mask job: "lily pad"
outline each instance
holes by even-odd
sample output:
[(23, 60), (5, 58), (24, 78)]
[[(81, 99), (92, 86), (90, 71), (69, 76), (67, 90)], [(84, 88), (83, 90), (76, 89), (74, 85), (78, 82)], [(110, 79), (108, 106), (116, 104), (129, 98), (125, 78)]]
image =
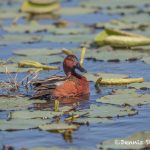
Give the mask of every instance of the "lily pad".
[(10, 35), (6, 34), (8, 35), (4, 35), (3, 37), (0, 37), (0, 45), (4, 45), (18, 43), (31, 43), (40, 41), (42, 38), (41, 36), (37, 35), (29, 35), (25, 34), (21, 35), (21, 34), (16, 35), (18, 34), (13, 35), (15, 34), (11, 35), (13, 34)]
[(136, 34), (128, 32), (117, 30), (107, 28), (107, 29), (103, 30), (105, 31), (99, 33), (95, 38), (95, 42), (99, 45), (110, 45), (114, 47), (126, 47), (124, 48), (128, 47), (141, 46), (150, 45), (150, 38), (145, 37), (139, 34)]
[(110, 123), (114, 122), (110, 119), (106, 118), (94, 118), (82, 117), (84, 118), (80, 118), (73, 120), (73, 123), (81, 124), (85, 125), (83, 124), (89, 124), (102, 123)]
[(146, 4), (150, 3), (149, 2), (148, 0), (144, 0), (142, 1), (138, 0), (134, 0), (130, 1), (131, 0), (125, 0), (120, 3), (120, 1), (118, 0), (113, 0), (111, 1), (111, 5), (110, 6), (110, 1), (108, 0), (82, 0), (80, 4), (81, 6), (90, 7), (106, 8), (116, 8), (120, 7), (124, 8), (129, 6), (131, 7), (135, 7), (140, 6)]
[(93, 34), (79, 34), (77, 35), (47, 35), (43, 37), (43, 41), (51, 42), (55, 42), (68, 43), (72, 42), (79, 43), (84, 42), (93, 41), (95, 35)]
[(135, 109), (131, 109), (133, 108), (126, 106), (128, 107), (118, 107), (111, 105), (99, 106), (95, 105), (91, 105), (89, 111), (89, 116), (92, 117), (100, 117), (104, 118), (111, 117), (121, 117), (129, 115), (133, 115), (137, 114), (137, 111)]
[(35, 100), (29, 100), (29, 98), (25, 97), (10, 97), (0, 96), (0, 110), (18, 110), (25, 109), (32, 105), (32, 104), (36, 102), (40, 103), (44, 103), (45, 101), (38, 100), (34, 101)]
[(147, 46), (143, 46), (131, 47), (132, 50), (140, 50), (145, 52), (149, 52), (150, 50), (150, 45), (145, 45)]
[(19, 18), (26, 17), (24, 18), (28, 17), (28, 14), (22, 12), (10, 11), (1, 11), (0, 14), (0, 19), (13, 19), (17, 17), (18, 18)]
[(43, 4), (47, 5), (45, 4), (50, 4), (56, 1), (57, 0), (29, 0), (29, 2), (37, 4), (42, 4), (45, 5)]
[(25, 60), (18, 62), (18, 66), (22, 68), (32, 68), (30, 67), (35, 68), (42, 70), (56, 70), (61, 69), (57, 66), (54, 66), (44, 65), (38, 62), (29, 60)]
[(18, 33), (26, 33), (41, 32), (43, 31), (48, 32), (54, 34), (80, 34), (84, 33), (84, 34), (88, 33), (92, 31), (91, 28), (90, 28), (83, 26), (76, 27), (62, 28), (57, 28), (53, 25), (49, 24), (50, 25), (41, 24), (32, 21), (30, 24), (25, 24), (13, 25), (5, 27), (3, 27), (3, 30), (7, 32)]
[(21, 56), (33, 56), (38, 55), (42, 56), (53, 55), (62, 53), (62, 50), (60, 49), (54, 49), (40, 48), (41, 49), (38, 48), (36, 49), (29, 49), (15, 50), (13, 53), (13, 54)]
[(27, 60), (31, 61), (30, 60), (41, 63), (46, 64), (51, 64), (63, 62), (63, 60), (64, 58), (58, 55), (45, 56), (39, 55), (33, 55), (29, 56), (15, 56), (9, 59), (9, 61), (17, 63), (21, 61)]
[[(81, 113), (81, 115), (86, 112), (87, 112), (87, 113), (86, 117), (93, 118), (108, 118), (117, 117), (121, 117), (129, 115), (133, 115), (137, 114), (137, 111), (134, 109), (128, 106), (122, 107), (120, 107), (112, 105), (105, 105), (99, 106), (92, 104), (89, 109), (85, 109), (80, 111), (74, 112), (74, 115), (79, 115), (79, 117)], [(72, 113), (71, 111), (70, 116)]]
[(106, 150), (107, 149), (128, 149), (132, 150), (139, 149), (149, 149), (150, 147), (149, 142), (148, 144), (148, 140), (150, 136), (150, 132), (148, 131), (143, 131), (141, 132), (135, 133), (125, 138), (117, 138), (110, 140), (105, 141), (97, 145), (97, 148)]
[(122, 8), (124, 7), (120, 7), (120, 8), (106, 9), (103, 10), (103, 13), (105, 13), (113, 15), (117, 14), (122, 15), (133, 15), (139, 11), (140, 10), (136, 7), (129, 8), (127, 7)]
[(60, 8), (60, 4), (56, 1), (52, 3), (48, 4), (45, 4), (33, 3), (29, 1), (24, 1), (23, 6), (22, 4), (21, 10), (24, 12), (36, 14), (40, 14), (49, 13), (53, 12), (59, 9)]
[(116, 78), (128, 78), (128, 75), (122, 74), (116, 74), (106, 73), (101, 72), (97, 73), (85, 73), (84, 76), (89, 80), (87, 81), (91, 81), (96, 82), (99, 77), (100, 79), (100, 77), (104, 79), (109, 79), (114, 78), (118, 79)]
[(10, 73), (22, 72), (26, 72), (33, 71), (33, 72), (37, 70), (34, 68), (19, 68), (17, 64), (7, 64), (5, 65), (0, 65), (0, 73), (6, 73), (6, 71)]
[(144, 63), (149, 64), (150, 64), (150, 57), (145, 57), (140, 60), (144, 61)]
[(111, 22), (103, 22), (105, 23), (100, 22), (96, 23), (95, 27), (96, 25), (96, 28), (109, 28), (113, 29), (126, 30), (132, 30), (141, 28), (142, 27), (138, 24), (126, 23), (128, 22), (116, 20), (112, 20)]
[(40, 118), (42, 119), (47, 118), (45, 119), (49, 118), (52, 118), (56, 116), (59, 116), (63, 114), (62, 112), (47, 111), (34, 110), (36, 111), (19, 111), (11, 112), (9, 116), (11, 117), (9, 118), (16, 119), (31, 119)]
[(136, 93), (136, 91), (129, 89), (125, 89), (127, 90), (116, 90), (115, 93), (111, 94), (113, 95), (108, 95), (97, 99), (96, 101), (99, 102), (107, 104), (122, 105), (129, 105), (134, 106), (148, 104), (150, 103), (150, 97), (149, 99), (150, 95), (148, 94), (143, 94), (143, 95)]
[(49, 122), (49, 120), (37, 119), (15, 119), (7, 121), (5, 120), (0, 120), (0, 130), (24, 130), (33, 128), (37, 128), (38, 126)]
[(149, 24), (150, 18), (149, 19), (149, 14), (142, 13), (140, 14), (128, 15), (123, 17), (122, 16), (120, 20), (124, 21), (128, 23), (138, 24), (141, 25), (145, 25), (150, 26)]
[(53, 131), (66, 130), (71, 129), (69, 130), (74, 130), (78, 129), (78, 126), (74, 125), (70, 125), (61, 123), (57, 124), (49, 124), (41, 125), (38, 127), (42, 130)]
[(61, 15), (79, 15), (93, 13), (97, 11), (97, 9), (93, 8), (78, 7), (64, 7), (60, 9), (59, 12)]
[(96, 81), (96, 86), (99, 85), (122, 85), (120, 86), (129, 84), (134, 83), (139, 83), (144, 82), (144, 78), (125, 78), (127, 79), (120, 78), (114, 79), (116, 78), (108, 79), (103, 79), (101, 78)]
[(7, 32), (17, 32), (21, 33), (26, 32), (33, 32), (48, 31), (53, 31), (56, 27), (50, 24), (48, 25), (40, 24), (36, 22), (33, 22), (33, 21), (29, 24), (30, 23), (26, 24), (17, 24), (5, 27), (3, 27), (3, 30)]
[(80, 27), (76, 27), (64, 28), (56, 28), (55, 30), (51, 31), (50, 32), (57, 35), (57, 34), (60, 35), (65, 35), (69, 34), (73, 35), (78, 34), (86, 34), (91, 32), (93, 30), (91, 28), (83, 26), (78, 26)]
[(85, 57), (85, 58), (90, 59), (105, 61), (113, 61), (117, 62), (122, 61), (128, 61), (132, 60), (131, 61), (139, 59), (143, 58), (142, 57), (147, 55), (148, 54), (137, 51), (132, 51), (128, 49), (121, 50), (117, 49), (119, 50), (109, 50), (101, 51), (97, 50), (89, 52), (88, 51)]
[(142, 83), (133, 83), (127, 86), (130, 88), (141, 89), (143, 90), (150, 89), (150, 82), (144, 82)]
[(29, 150), (77, 150), (73, 148), (66, 148), (54, 147), (46, 148), (40, 147), (36, 147)]

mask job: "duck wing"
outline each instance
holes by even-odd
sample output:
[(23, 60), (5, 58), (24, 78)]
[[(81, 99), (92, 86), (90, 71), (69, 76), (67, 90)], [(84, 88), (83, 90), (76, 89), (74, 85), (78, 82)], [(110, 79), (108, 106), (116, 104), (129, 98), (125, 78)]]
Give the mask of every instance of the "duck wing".
[(52, 95), (53, 90), (57, 87), (56, 86), (63, 84), (66, 79), (66, 77), (62, 76), (53, 76), (44, 80), (40, 80), (32, 81), (31, 85), (32, 84), (33, 85), (35, 93), (34, 94), (32, 97), (32, 99), (38, 99), (36, 98), (43, 99), (49, 99), (53, 98)]

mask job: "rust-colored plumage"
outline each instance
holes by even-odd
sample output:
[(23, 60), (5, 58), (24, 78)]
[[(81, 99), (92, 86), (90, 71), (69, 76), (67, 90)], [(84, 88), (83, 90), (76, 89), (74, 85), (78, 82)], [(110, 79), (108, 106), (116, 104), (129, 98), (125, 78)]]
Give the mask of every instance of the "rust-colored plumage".
[(86, 72), (84, 68), (80, 65), (78, 60), (76, 56), (72, 55), (68, 55), (64, 60), (63, 64), (63, 68), (66, 75), (67, 76), (53, 76), (45, 80), (40, 80), (32, 83), (35, 87), (35, 93), (33, 96), (33, 98), (44, 98), (48, 99), (53, 98), (60, 98), (77, 97), (87, 95), (89, 95), (89, 83), (85, 77), (77, 73), (76, 73), (75, 69), (77, 69), (82, 72)]

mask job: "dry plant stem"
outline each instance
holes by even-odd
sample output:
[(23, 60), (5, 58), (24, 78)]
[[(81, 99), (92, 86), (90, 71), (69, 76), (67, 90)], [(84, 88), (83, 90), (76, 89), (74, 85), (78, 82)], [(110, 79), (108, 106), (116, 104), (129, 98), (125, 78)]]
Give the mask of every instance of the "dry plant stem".
[[(20, 81), (17, 81), (18, 73), (18, 72), (16, 73), (14, 77), (12, 77), (12, 76), (9, 72), (7, 66), (5, 69), (5, 73), (7, 76), (7, 81), (3, 81), (0, 83), (2, 86), (0, 87), (1, 93), (6, 94), (8, 95), (6, 96), (10, 96), (12, 93), (14, 96), (15, 92), (17, 92), (19, 90), (21, 85), (22, 85), (28, 89), (29, 84), (30, 86), (31, 81), (37, 78), (38, 76), (38, 72), (31, 73), (29, 74)], [(26, 81), (26, 82), (24, 85), (23, 82)], [(31, 78), (30, 80), (28, 79)]]
[(80, 65), (83, 66), (84, 56), (85, 56), (86, 48), (84, 47), (83, 46), (80, 58)]

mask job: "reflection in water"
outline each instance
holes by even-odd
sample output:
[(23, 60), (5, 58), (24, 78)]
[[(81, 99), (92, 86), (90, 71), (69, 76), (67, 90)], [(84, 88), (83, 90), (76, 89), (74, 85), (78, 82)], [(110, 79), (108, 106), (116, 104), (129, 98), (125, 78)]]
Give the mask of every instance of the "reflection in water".
[(66, 143), (73, 143), (72, 130), (66, 130), (62, 135), (64, 140), (65, 140)]
[[(89, 96), (91, 95), (82, 95), (82, 96), (67, 98), (67, 97), (59, 99), (56, 100), (59, 101), (60, 105), (64, 106), (65, 105), (70, 106), (74, 106), (74, 107), (78, 106), (78, 103), (85, 102), (89, 100)], [(73, 130), (71, 129), (66, 129), (68, 130), (63, 130), (49, 131), (50, 133), (54, 132), (52, 133), (61, 133), (61, 134), (63, 138), (66, 143), (73, 143)], [(54, 100), (50, 100), (48, 101), (47, 99), (46, 103), (36, 103), (33, 104), (33, 108), (37, 110), (47, 109), (51, 109), (49, 110), (53, 109), (54, 111), (55, 104), (55, 100), (57, 99), (52, 99)], [(62, 121), (59, 117), (55, 117), (51, 123), (55, 122), (56, 123), (60, 123)], [(36, 100), (34, 101), (36, 102)]]
[(55, 104), (54, 105), (55, 100), (58, 100), (60, 105), (63, 106), (65, 105), (70, 106), (74, 106), (75, 104), (77, 105), (81, 103), (82, 101), (82, 103), (87, 101), (89, 100), (89, 96), (91, 95), (81, 95), (83, 96), (73, 97), (68, 97), (56, 99), (48, 100), (44, 103), (36, 103), (36, 99), (35, 102), (33, 105), (33, 108), (36, 110), (49, 109), (53, 109)]

